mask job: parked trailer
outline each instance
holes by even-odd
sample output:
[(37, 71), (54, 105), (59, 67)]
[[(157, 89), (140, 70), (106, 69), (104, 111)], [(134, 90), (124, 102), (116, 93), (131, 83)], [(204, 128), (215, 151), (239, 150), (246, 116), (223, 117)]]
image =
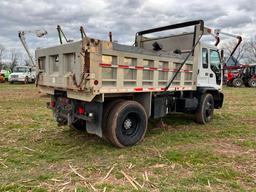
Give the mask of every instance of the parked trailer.
[[(37, 84), (43, 92), (51, 95), (51, 101), (48, 105), (53, 111), (58, 124), (86, 130), (88, 133), (95, 134), (108, 140), (117, 147), (125, 147), (135, 145), (143, 139), (147, 129), (149, 118), (160, 118), (174, 112), (190, 113), (195, 114), (196, 122), (204, 124), (212, 120), (214, 108), (221, 108), (223, 103), (221, 61), (217, 47), (202, 43), (201, 38), (205, 35), (212, 35), (212, 30), (204, 26), (203, 20), (198, 20), (141, 31), (136, 34), (134, 47), (109, 41), (100, 40), (83, 36), (83, 40), (46, 48), (36, 49), (36, 57), (38, 69)], [(193, 32), (188, 32), (177, 35), (172, 35), (157, 37), (152, 37), (153, 33), (193, 26)]]

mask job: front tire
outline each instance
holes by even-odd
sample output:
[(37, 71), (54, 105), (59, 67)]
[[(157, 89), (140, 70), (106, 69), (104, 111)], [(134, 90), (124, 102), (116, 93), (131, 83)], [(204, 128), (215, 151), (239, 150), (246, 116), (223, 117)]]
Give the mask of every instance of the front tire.
[(243, 80), (240, 78), (235, 78), (232, 83), (234, 87), (241, 87), (243, 84)]
[(147, 116), (145, 110), (141, 104), (135, 101), (129, 101), (125, 101), (119, 102), (110, 112), (107, 123), (106, 130), (106, 135), (113, 145), (114, 145), (121, 148), (135, 145), (136, 144), (143, 140), (144, 137), (147, 129), (147, 125), (148, 121)]
[(203, 94), (200, 99), (198, 108), (196, 114), (195, 113), (196, 118), (196, 122), (201, 124), (205, 124), (209, 122), (213, 119), (214, 107), (214, 100), (212, 95), (210, 94)]
[(25, 77), (24, 84), (28, 84), (29, 82), (29, 78), (27, 77)]

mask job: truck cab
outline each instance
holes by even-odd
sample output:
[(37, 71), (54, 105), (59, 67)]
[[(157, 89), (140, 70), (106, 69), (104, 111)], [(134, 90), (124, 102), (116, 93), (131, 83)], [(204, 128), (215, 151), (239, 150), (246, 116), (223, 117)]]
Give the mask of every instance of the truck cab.
[(221, 59), (218, 48), (217, 47), (208, 45), (206, 44), (200, 43), (200, 58), (198, 63), (198, 67), (197, 86), (200, 87), (211, 87), (217, 90), (221, 90), (222, 88), (222, 70)]
[(8, 80), (11, 84), (15, 82), (31, 83), (35, 82), (36, 76), (36, 74), (35, 69), (29, 66), (16, 66), (15, 68), (14, 66), (13, 72), (9, 75), (9, 79)]

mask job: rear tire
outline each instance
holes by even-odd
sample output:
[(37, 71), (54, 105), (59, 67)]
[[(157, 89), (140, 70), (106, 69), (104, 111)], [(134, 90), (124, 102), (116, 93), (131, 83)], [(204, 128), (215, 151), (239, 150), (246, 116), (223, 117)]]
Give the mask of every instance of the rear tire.
[(243, 84), (243, 80), (240, 78), (235, 78), (232, 83), (234, 87), (241, 87)]
[(250, 79), (248, 82), (249, 87), (256, 87), (256, 80), (254, 79)]
[(129, 101), (125, 101), (119, 102), (110, 112), (107, 122), (106, 131), (106, 135), (113, 145), (114, 145), (121, 148), (135, 145), (136, 144), (143, 140), (144, 137), (147, 129), (147, 125), (148, 121), (147, 116), (145, 110), (141, 104), (135, 101)]
[(125, 100), (121, 99), (117, 99), (115, 100), (109, 101), (104, 107), (103, 111), (102, 122), (102, 139), (106, 140), (107, 141), (108, 141), (107, 136), (107, 124), (109, 117), (110, 111), (119, 103)]
[(24, 84), (28, 84), (29, 82), (29, 78), (27, 77), (25, 77)]
[(198, 108), (196, 113), (195, 114), (196, 118), (196, 122), (201, 124), (205, 124), (209, 122), (213, 119), (214, 107), (214, 100), (212, 95), (210, 94), (203, 94), (200, 99)]

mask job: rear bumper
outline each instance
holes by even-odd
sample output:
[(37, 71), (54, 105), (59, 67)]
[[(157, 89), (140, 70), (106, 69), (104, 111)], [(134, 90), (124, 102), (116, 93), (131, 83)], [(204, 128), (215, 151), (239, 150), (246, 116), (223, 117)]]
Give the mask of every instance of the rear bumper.
[(47, 108), (52, 110), (55, 118), (58, 123), (63, 125), (67, 124), (70, 125), (78, 119), (84, 120), (87, 121), (93, 121), (93, 115), (89, 114), (79, 115), (79, 114), (74, 111), (76, 111), (74, 105), (71, 106), (73, 106), (69, 111), (63, 110), (61, 110), (65, 108), (65, 106), (60, 106), (52, 107), (50, 103), (51, 102), (47, 102), (46, 107), (47, 105)]
[[(51, 109), (53, 111), (53, 115), (59, 125), (71, 125), (77, 121), (78, 120), (82, 120), (86, 121), (86, 131), (91, 134), (95, 134), (99, 136), (100, 137), (102, 137), (102, 119), (103, 107), (103, 103), (94, 101), (90, 102), (87, 102), (79, 100), (74, 99), (70, 99), (64, 96), (64, 97), (60, 96), (56, 96), (58, 93), (55, 94), (55, 97), (53, 94), (50, 102), (47, 103), (47, 108)], [(81, 110), (79, 109), (84, 108)]]

